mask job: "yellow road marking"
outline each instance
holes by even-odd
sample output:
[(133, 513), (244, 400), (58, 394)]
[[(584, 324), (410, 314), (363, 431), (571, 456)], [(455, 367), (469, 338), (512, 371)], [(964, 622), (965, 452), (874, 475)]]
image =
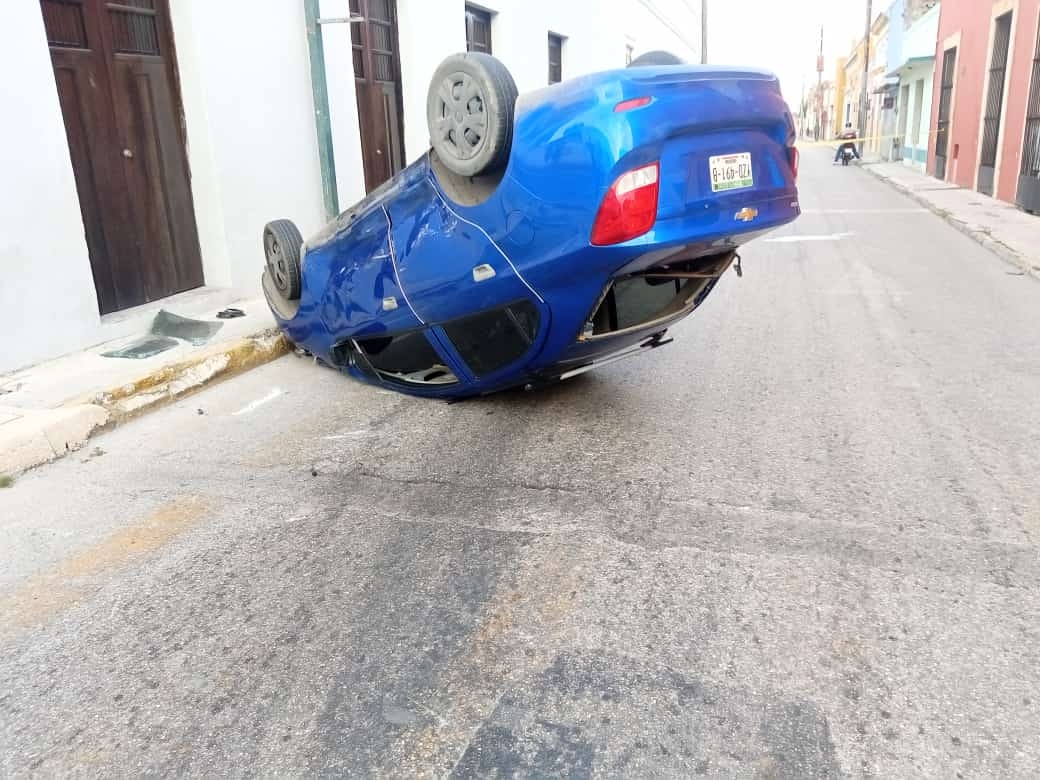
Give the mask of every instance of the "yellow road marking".
[(81, 602), (101, 588), (99, 577), (113, 573), (153, 552), (201, 522), (208, 515), (209, 503), (197, 495), (178, 498), (160, 507), (133, 524), (119, 530), (97, 544), (67, 558), (48, 571), (33, 576), (22, 586), (8, 593), (0, 594), (0, 636), (6, 636), (40, 625)]
[(799, 148), (818, 146), (827, 146), (834, 147), (846, 143), (855, 143), (896, 138), (903, 138), (903, 134), (893, 134), (891, 135), (885, 135), (860, 137), (849, 139), (840, 139), (836, 138), (817, 141), (811, 141), (799, 139), (795, 145)]

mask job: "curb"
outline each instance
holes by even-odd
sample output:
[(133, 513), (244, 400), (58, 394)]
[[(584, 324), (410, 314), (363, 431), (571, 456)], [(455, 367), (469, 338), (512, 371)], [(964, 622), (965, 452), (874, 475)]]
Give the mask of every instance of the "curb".
[(7, 423), (0, 430), (0, 475), (13, 476), (25, 470), (59, 458), (79, 448), (96, 429), (108, 421), (108, 412), (101, 407), (91, 404), (77, 404), (53, 409), (28, 411), (18, 419)]
[(260, 333), (202, 351), (188, 360), (160, 367), (132, 382), (103, 392), (71, 400), (56, 409), (26, 410), (23, 416), (0, 427), (0, 474), (13, 475), (57, 459), (80, 448), (94, 433), (109, 429), (199, 390), (216, 381), (236, 375), (276, 359), (289, 351), (288, 341), (277, 329), (271, 328)]
[(944, 220), (958, 231), (972, 239), (1001, 259), (1034, 278), (1040, 279), (1040, 269), (1032, 265), (1028, 259), (993, 237), (990, 233), (977, 229), (953, 216), (950, 212), (937, 206), (926, 197), (903, 185), (873, 170), (871, 163), (860, 167), (870, 175), (910, 198)]
[(108, 413), (107, 425), (114, 426), (196, 391), (218, 379), (230, 377), (271, 361), (288, 352), (288, 342), (277, 329), (272, 328), (255, 335), (203, 351), (188, 360), (163, 367), (132, 382), (78, 401), (102, 407)]

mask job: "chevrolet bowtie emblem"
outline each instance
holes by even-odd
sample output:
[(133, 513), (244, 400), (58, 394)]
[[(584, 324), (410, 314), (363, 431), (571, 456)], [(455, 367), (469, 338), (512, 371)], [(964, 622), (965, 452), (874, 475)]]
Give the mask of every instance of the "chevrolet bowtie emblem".
[(734, 219), (747, 223), (757, 218), (759, 213), (757, 209), (748, 207), (745, 207), (739, 211), (734, 215)]

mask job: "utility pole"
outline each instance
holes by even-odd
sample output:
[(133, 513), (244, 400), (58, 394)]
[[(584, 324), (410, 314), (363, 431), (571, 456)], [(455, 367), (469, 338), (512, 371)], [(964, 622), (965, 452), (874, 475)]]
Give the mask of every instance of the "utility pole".
[(701, 0), (701, 64), (707, 64), (708, 50), (707, 46), (708, 12), (708, 0)]
[(801, 96), (798, 110), (799, 112), (798, 137), (803, 138), (807, 135), (806, 130), (806, 124), (808, 120), (808, 109), (806, 101), (805, 81), (803, 77), (801, 84)]
[[(866, 0), (866, 15), (863, 62), (863, 80), (861, 94), (859, 128), (856, 128), (861, 139), (865, 136), (867, 122), (870, 52), (870, 39), (872, 23), (872, 0)], [(861, 156), (863, 155), (865, 142), (860, 139), (859, 150)]]
[(817, 67), (818, 81), (816, 98), (815, 140), (819, 141), (821, 137), (826, 137), (822, 123), (823, 96), (822, 89), (822, 75), (824, 68), (824, 56), (823, 52), (824, 42), (824, 28), (821, 24), (820, 31), (820, 47), (817, 62)]

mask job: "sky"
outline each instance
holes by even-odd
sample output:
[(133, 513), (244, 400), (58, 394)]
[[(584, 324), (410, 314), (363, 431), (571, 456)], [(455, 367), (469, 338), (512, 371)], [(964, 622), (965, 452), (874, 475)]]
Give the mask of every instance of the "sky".
[[(708, 0), (708, 61), (713, 64), (757, 66), (771, 70), (778, 75), (786, 99), (794, 112), (800, 100), (803, 83), (806, 89), (816, 81), (816, 57), (819, 47), (820, 24), (824, 26), (824, 79), (833, 79), (837, 57), (847, 55), (855, 41), (862, 37), (866, 18), (866, 0)], [(873, 16), (886, 9), (892, 0), (873, 0)]]

